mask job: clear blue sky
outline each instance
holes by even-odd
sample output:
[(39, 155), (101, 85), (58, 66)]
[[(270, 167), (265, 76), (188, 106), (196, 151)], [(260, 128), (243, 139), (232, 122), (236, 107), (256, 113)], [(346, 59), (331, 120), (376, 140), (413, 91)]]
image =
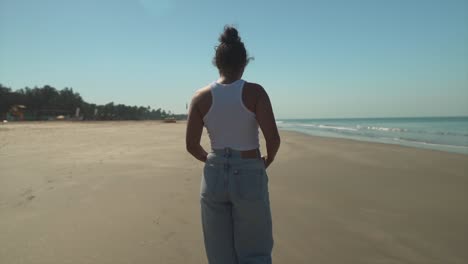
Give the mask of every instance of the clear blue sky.
[(402, 0), (244, 1), (114, 0), (110, 1), (86, 0), (0, 0), (0, 83), (15, 89), (49, 84), (57, 88), (72, 87), (88, 102), (102, 103), (110, 102), (159, 107), (178, 113), (185, 113), (185, 103), (189, 101), (194, 91), (217, 78), (217, 71), (211, 62), (218, 36), (225, 24), (233, 24), (237, 26), (249, 52), (256, 59), (247, 67), (244, 79), (262, 84), (269, 93), (278, 118), (305, 118), (468, 115), (468, 0)]

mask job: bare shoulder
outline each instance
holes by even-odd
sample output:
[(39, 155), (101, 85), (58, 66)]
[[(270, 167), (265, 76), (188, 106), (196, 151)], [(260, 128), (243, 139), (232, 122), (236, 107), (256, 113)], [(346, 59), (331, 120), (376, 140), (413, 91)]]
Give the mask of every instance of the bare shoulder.
[(208, 85), (204, 87), (199, 89), (195, 92), (194, 97), (203, 97), (209, 95), (211, 95), (210, 91), (211, 89), (211, 85)]
[(244, 87), (245, 85), (246, 90), (245, 92), (257, 98), (263, 96), (267, 94), (265, 90), (260, 84), (249, 82), (245, 82)]
[(193, 103), (197, 103), (202, 102), (209, 100), (211, 100), (211, 91), (210, 93), (211, 87), (212, 86), (208, 85), (198, 90), (194, 93), (192, 100)]
[(196, 91), (194, 95), (193, 94), (192, 102), (191, 104), (193, 108), (197, 109), (201, 116), (202, 117), (207, 113), (211, 106), (212, 102), (211, 89), (211, 85), (208, 85)]
[(264, 89), (260, 84), (256, 83), (249, 82), (245, 82), (245, 84), (244, 84), (247, 89), (252, 90), (259, 92), (264, 91)]

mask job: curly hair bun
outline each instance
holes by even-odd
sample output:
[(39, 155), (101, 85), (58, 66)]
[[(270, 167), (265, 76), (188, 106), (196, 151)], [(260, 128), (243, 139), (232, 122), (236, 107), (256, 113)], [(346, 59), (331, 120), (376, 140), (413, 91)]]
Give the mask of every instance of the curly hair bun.
[(219, 40), (221, 43), (230, 44), (238, 43), (241, 42), (241, 38), (239, 37), (237, 29), (231, 26), (225, 26), (224, 31), (221, 35), (220, 34)]

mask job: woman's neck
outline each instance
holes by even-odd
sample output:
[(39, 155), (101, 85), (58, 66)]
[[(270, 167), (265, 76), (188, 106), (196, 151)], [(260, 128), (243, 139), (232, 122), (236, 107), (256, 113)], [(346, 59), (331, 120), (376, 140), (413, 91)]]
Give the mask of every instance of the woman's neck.
[(219, 79), (218, 80), (219, 83), (224, 84), (229, 84), (234, 82), (242, 78), (242, 74), (230, 75), (225, 75), (221, 74)]

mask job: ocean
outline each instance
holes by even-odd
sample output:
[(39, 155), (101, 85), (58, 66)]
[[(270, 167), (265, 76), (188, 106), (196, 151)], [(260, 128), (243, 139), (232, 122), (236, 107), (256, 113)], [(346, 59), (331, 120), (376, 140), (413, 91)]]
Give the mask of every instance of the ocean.
[(345, 138), (357, 140), (401, 145), (413, 147), (439, 150), (443, 151), (459, 153), (468, 155), (468, 117), (432, 117), (414, 118), (360, 118), (338, 119), (277, 119), (278, 129), (295, 131), (318, 136)]

